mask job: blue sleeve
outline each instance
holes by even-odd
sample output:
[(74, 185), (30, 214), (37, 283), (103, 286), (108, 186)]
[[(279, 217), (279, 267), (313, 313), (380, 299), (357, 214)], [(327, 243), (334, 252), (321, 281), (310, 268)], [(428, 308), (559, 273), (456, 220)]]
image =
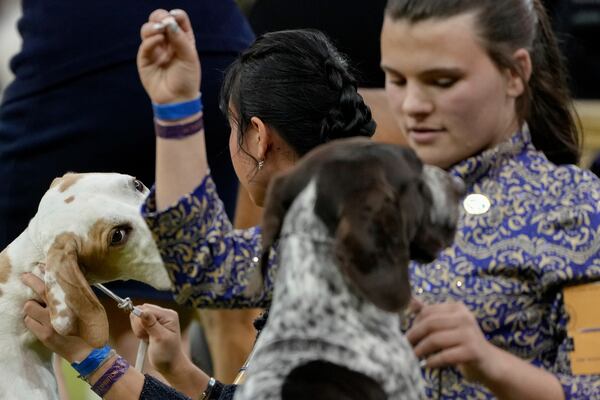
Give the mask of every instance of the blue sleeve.
[(540, 266), (549, 268), (553, 264), (551, 254), (558, 254), (568, 260), (565, 267), (549, 275), (548, 286), (558, 288), (551, 306), (551, 315), (556, 322), (554, 335), (558, 344), (556, 360), (553, 371), (562, 385), (566, 399), (600, 399), (600, 375), (575, 375), (572, 371), (569, 357), (573, 344), (567, 333), (569, 315), (566, 310), (562, 290), (566, 286), (600, 280), (600, 258), (597, 254), (600, 250), (600, 186), (597, 179), (588, 172), (581, 173), (574, 167), (566, 168), (562, 170), (572, 172), (573, 187), (565, 191), (561, 201), (548, 212), (544, 221), (540, 226), (538, 234), (546, 239), (548, 249), (543, 253), (547, 256), (537, 261)]
[(260, 271), (261, 241), (261, 232), (259, 227), (241, 230), (234, 229), (224, 210), (223, 204), (217, 195), (215, 186), (209, 174), (191, 194), (181, 198), (177, 204), (161, 212), (156, 212), (154, 188), (142, 208), (142, 214), (152, 233), (174, 286), (175, 301), (198, 307), (231, 308), (254, 307), (267, 307), (270, 303), (277, 258), (275, 250), (270, 252), (267, 272), (264, 277)]

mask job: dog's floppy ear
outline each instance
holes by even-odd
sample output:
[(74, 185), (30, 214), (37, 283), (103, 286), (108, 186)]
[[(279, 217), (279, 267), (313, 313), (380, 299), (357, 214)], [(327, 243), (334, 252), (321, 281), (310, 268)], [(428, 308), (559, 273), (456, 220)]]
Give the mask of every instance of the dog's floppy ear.
[(92, 290), (80, 269), (78, 262), (78, 250), (80, 246), (79, 239), (74, 233), (64, 233), (57, 236), (47, 255), (45, 277), (46, 295), (50, 312), (51, 322), (55, 330), (62, 335), (77, 335), (94, 347), (102, 347), (108, 340), (108, 320), (104, 309)]
[(394, 187), (388, 182), (385, 169), (381, 164), (337, 160), (321, 169), (318, 178), (315, 211), (335, 238), (335, 251), (338, 264), (344, 274), (361, 295), (383, 310), (395, 312), (407, 305), (411, 296), (408, 270), (410, 241), (414, 228), (410, 227), (406, 217), (412, 210), (402, 209), (400, 188)]

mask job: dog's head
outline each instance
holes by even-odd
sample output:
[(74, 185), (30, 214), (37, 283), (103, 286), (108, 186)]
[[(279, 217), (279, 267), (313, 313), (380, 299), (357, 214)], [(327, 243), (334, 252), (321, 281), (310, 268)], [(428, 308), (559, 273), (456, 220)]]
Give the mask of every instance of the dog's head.
[(170, 281), (150, 232), (140, 214), (140, 208), (149, 191), (141, 182), (130, 176), (112, 173), (71, 174), (55, 179), (41, 201), (37, 212), (28, 227), (32, 240), (46, 256), (45, 278), (46, 292), (54, 328), (63, 335), (78, 334), (93, 345), (102, 345), (108, 339), (104, 337), (107, 321), (97, 317), (106, 313), (88, 284), (118, 280), (134, 279), (151, 285), (158, 289), (170, 288)]
[[(355, 138), (335, 141), (319, 147), (310, 153), (289, 172), (275, 178), (269, 188), (263, 220), (263, 244), (266, 252), (278, 237), (286, 212), (296, 197), (312, 179), (316, 179), (317, 193), (315, 213), (323, 222), (335, 240), (334, 249), (338, 265), (351, 285), (364, 297), (382, 309), (389, 311), (398, 311), (407, 304), (411, 296), (408, 272), (409, 259), (430, 263), (453, 239), (459, 214), (458, 201), (464, 190), (464, 186), (444, 172), (433, 167), (424, 167), (412, 150), (395, 145), (376, 143), (367, 139)], [(263, 254), (263, 267), (267, 257)]]

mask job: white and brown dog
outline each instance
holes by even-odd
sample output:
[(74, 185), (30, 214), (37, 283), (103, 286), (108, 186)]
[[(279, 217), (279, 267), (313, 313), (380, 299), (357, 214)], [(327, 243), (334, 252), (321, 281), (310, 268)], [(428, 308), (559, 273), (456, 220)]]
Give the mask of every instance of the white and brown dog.
[[(30, 272), (44, 278), (52, 323), (56, 331), (64, 335), (78, 335), (94, 346), (100, 347), (107, 342), (108, 322), (103, 308), (88, 284), (118, 280), (134, 279), (151, 285), (158, 289), (169, 289), (170, 281), (150, 232), (140, 214), (139, 209), (149, 191), (141, 182), (130, 176), (113, 173), (90, 173), (86, 174), (68, 174), (55, 180), (42, 199), (37, 212), (24, 232), (0, 253), (0, 364), (0, 399), (50, 400), (58, 398), (57, 387), (51, 364), (51, 353), (28, 332), (24, 324), (22, 310), (24, 303), (34, 295), (20, 280), (21, 273)], [(91, 323), (90, 315), (104, 314), (103, 322)]]

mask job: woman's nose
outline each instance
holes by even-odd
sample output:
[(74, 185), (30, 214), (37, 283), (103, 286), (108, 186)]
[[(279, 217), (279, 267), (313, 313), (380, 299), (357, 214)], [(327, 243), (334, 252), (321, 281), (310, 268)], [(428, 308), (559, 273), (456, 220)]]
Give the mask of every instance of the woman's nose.
[(416, 84), (407, 83), (405, 91), (405, 95), (403, 101), (403, 111), (408, 115), (415, 116), (427, 114), (431, 113), (433, 110), (433, 103), (423, 89)]

